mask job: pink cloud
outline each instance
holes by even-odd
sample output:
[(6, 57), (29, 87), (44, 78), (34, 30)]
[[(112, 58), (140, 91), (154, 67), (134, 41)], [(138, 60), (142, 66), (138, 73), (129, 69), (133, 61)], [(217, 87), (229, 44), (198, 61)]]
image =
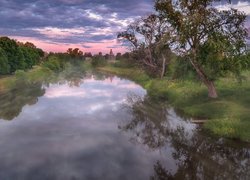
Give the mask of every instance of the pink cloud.
[[(109, 52), (111, 48), (108, 47), (110, 47), (118, 45), (116, 41), (117, 40), (112, 40), (99, 42), (95, 43), (73, 44), (59, 44), (47, 41), (40, 40), (35, 38), (26, 37), (16, 36), (11, 36), (9, 37), (17, 40), (21, 42), (27, 42), (27, 41), (31, 42), (37, 46), (37, 47), (42, 49), (47, 52), (66, 52), (68, 48), (78, 48), (84, 52), (91, 52), (95, 54), (96, 53), (101, 52), (104, 54)], [(113, 52), (116, 53), (120, 52), (123, 53), (129, 51), (125, 48), (127, 47), (116, 47), (118, 48), (113, 48)], [(83, 45), (88, 46), (92, 47), (90, 48), (84, 48)]]

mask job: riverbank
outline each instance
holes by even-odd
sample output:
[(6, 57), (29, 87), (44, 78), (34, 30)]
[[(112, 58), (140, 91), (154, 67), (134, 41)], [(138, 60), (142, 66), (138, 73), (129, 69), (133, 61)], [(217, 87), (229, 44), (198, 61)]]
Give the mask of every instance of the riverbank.
[[(90, 63), (86, 62), (84, 63), (79, 63), (78, 66), (71, 65), (70, 63), (66, 63), (64, 69), (60, 72), (56, 72), (48, 68), (41, 65), (37, 66), (35, 66), (31, 69), (26, 71), (20, 70), (16, 71), (15, 74), (11, 75), (5, 76), (0, 77), (0, 94), (10, 90), (10, 89), (15, 88), (17, 82), (18, 83), (24, 83), (28, 84), (41, 83), (47, 82), (48, 83), (55, 81), (56, 81), (61, 77), (63, 78), (73, 71), (73, 72), (78, 71), (85, 71), (89, 69), (91, 69), (91, 67)], [(60, 73), (60, 76), (55, 76), (53, 75)]]
[[(206, 120), (203, 127), (212, 134), (221, 137), (237, 139), (244, 141), (250, 142), (250, 108), (249, 110), (250, 102), (250, 72), (245, 72), (244, 75), (247, 79), (240, 84), (232, 77), (220, 79), (216, 84), (219, 96), (219, 98), (215, 100), (209, 99), (207, 96), (207, 88), (196, 82), (189, 80), (175, 80), (151, 78), (144, 72), (142, 70), (134, 68), (127, 68), (115, 67), (111, 65), (97, 68), (102, 71), (126, 77), (134, 81), (143, 86), (151, 97), (157, 100), (163, 100), (170, 104), (182, 112), (187, 116), (192, 117), (196, 120)], [(53, 77), (54, 72), (47, 68), (40, 66), (35, 66), (34, 68), (28, 71), (18, 71), (13, 75), (0, 78), (0, 93), (3, 93), (14, 87), (17, 82), (29, 83), (44, 82), (49, 82), (53, 81)], [(90, 62), (81, 64), (81, 69), (91, 69)], [(62, 76), (67, 76), (67, 72), (71, 72), (67, 70), (62, 73)], [(65, 69), (69, 69), (73, 67), (68, 67)]]
[(207, 91), (206, 87), (197, 82), (194, 82), (190, 80), (185, 80), (153, 79), (148, 76), (141, 70), (134, 68), (122, 68), (109, 65), (109, 66), (97, 68), (102, 71), (107, 72), (126, 77), (142, 85), (147, 90), (150, 97), (160, 100), (165, 100), (174, 107), (181, 111), (186, 115), (199, 120), (206, 120), (203, 127), (207, 131), (216, 136), (235, 139), (250, 142), (250, 100), (250, 72), (245, 72), (244, 75), (246, 78), (240, 85), (233, 77), (223, 78), (216, 82), (216, 86), (218, 91), (219, 97), (218, 99), (214, 100), (207, 97)]
[(33, 68), (27, 71), (18, 70), (15, 74), (3, 77), (0, 78), (0, 93), (3, 93), (11, 89), (16, 86), (17, 81), (24, 83), (32, 83), (41, 82), (49, 78), (50, 78), (53, 73), (52, 71), (47, 68), (44, 68), (40, 66), (34, 66)]

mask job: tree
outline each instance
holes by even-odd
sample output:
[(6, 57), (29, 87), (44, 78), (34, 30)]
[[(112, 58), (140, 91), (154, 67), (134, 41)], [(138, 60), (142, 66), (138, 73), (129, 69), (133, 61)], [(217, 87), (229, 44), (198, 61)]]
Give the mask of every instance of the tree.
[(92, 57), (92, 53), (90, 52), (85, 52), (84, 55), (85, 59), (86, 57), (91, 58)]
[(23, 45), (26, 47), (27, 47), (31, 48), (36, 49), (36, 47), (33, 43), (29, 42), (27, 42)]
[(132, 48), (134, 57), (139, 63), (156, 71), (158, 71), (159, 67), (162, 69), (161, 75), (165, 73), (166, 59), (171, 59), (165, 57), (169, 56), (170, 51), (159, 50), (165, 47), (164, 49), (168, 49), (168, 40), (166, 35), (163, 39), (163, 35), (167, 34), (168, 28), (169, 28), (165, 22), (164, 18), (162, 18), (156, 14), (152, 14), (145, 18), (142, 18), (132, 23), (128, 26), (127, 30), (118, 34), (118, 39), (123, 40), (129, 43)]
[(116, 56), (116, 60), (121, 60), (122, 58), (122, 54), (121, 53), (117, 53)]
[[(172, 28), (171, 30), (172, 48), (174, 50), (185, 59), (192, 64), (192, 65), (200, 79), (208, 88), (208, 96), (212, 98), (216, 98), (218, 97), (214, 83), (216, 78), (229, 72), (239, 72), (240, 66), (235, 66), (236, 63), (240, 63), (238, 57), (244, 52), (245, 44), (245, 39), (247, 35), (244, 23), (246, 18), (245, 14), (234, 9), (220, 11), (213, 7), (212, 4), (213, 0), (178, 0), (174, 1), (170, 0), (156, 0), (155, 7), (160, 16), (166, 20)], [(215, 67), (217, 71), (213, 71)]]
[(43, 50), (40, 49), (36, 47), (33, 43), (29, 42), (24, 43), (20, 42), (17, 42), (18, 45), (23, 57), (24, 57), (25, 67), (25, 69), (29, 69), (33, 67), (33, 65), (35, 65), (39, 63), (40, 58), (44, 56), (44, 54)]
[(68, 54), (73, 58), (82, 58), (83, 57), (83, 53), (80, 49), (79, 51), (79, 48), (76, 48), (74, 49), (70, 48), (67, 50), (67, 54)]
[(8, 63), (8, 59), (5, 53), (1, 47), (0, 48), (0, 74), (8, 74), (10, 72), (10, 68)]
[(18, 46), (16, 41), (11, 39), (7, 37), (0, 37), (0, 46), (4, 51), (5, 52), (8, 59), (8, 62), (10, 67), (10, 71), (11, 73), (16, 71), (18, 69), (25, 69), (25, 64), (23, 55), (21, 51)]

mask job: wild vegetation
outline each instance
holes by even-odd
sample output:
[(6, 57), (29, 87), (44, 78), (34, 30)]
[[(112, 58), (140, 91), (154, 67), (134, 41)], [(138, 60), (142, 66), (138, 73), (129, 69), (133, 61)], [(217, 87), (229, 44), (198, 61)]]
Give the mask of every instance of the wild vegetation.
[(204, 126), (210, 132), (216, 135), (250, 141), (250, 113), (249, 109), (250, 101), (249, 71), (250, 63), (250, 54), (246, 49), (246, 42), (247, 32), (244, 24), (246, 17), (244, 13), (234, 9), (220, 11), (213, 6), (213, 0), (198, 1), (194, 0), (180, 0), (176, 1), (166, 0), (155, 0), (155, 13), (141, 18), (130, 24), (125, 31), (118, 33), (117, 38), (129, 45), (131, 51), (124, 54), (118, 53), (116, 57), (117, 61), (112, 64), (108, 64), (109, 55), (84, 53), (77, 48), (71, 49), (64, 53), (51, 53), (46, 55), (42, 50), (37, 48), (31, 43), (21, 43), (6, 37), (0, 37), (0, 75), (15, 74), (15, 76), (0, 79), (0, 92), (4, 91), (19, 79), (24, 79), (29, 82), (51, 78), (53, 73), (59, 73), (68, 68), (91, 66), (100, 70), (124, 76), (138, 82), (147, 90), (150, 97), (158, 101), (163, 100), (170, 104), (186, 116), (201, 120), (207, 120)]
[(196, 1), (192, 1), (180, 0), (176, 1), (164, 0), (157, 0), (155, 4), (156, 13), (140, 19), (130, 24), (126, 30), (118, 34), (118, 39), (126, 42), (130, 45), (131, 49), (128, 60), (124, 61), (120, 61), (115, 64), (100, 68), (101, 70), (125, 76), (139, 83), (148, 90), (150, 97), (159, 100), (165, 100), (170, 104), (186, 115), (195, 119), (206, 120), (203, 127), (213, 134), (219, 136), (240, 139), (244, 141), (250, 141), (250, 135), (249, 131), (250, 125), (250, 112), (248, 108), (250, 104), (249, 98), (249, 77), (250, 55), (246, 48), (246, 43), (247, 31), (244, 25), (246, 17), (244, 13), (234, 9), (220, 11), (212, 6), (214, 0)]
[(39, 64), (40, 62), (42, 57), (44, 56), (44, 52), (40, 49), (35, 47), (35, 45), (29, 42), (24, 43), (18, 42), (7, 37), (0, 37), (0, 75), (9, 74), (13, 73), (17, 70), (26, 70), (31, 68), (35, 65)]
[(213, 0), (195, 1), (180, 0), (176, 1), (166, 0), (157, 0), (155, 4), (156, 13), (144, 18), (140, 19), (129, 25), (127, 30), (118, 34), (118, 38), (130, 43), (132, 50), (131, 57), (144, 67), (149, 68), (154, 72), (159, 74), (163, 77), (167, 68), (170, 64), (174, 56), (182, 60), (182, 64), (188, 64), (196, 74), (199, 79), (208, 89), (208, 96), (211, 98), (216, 98), (218, 97), (214, 81), (220, 77), (224, 77), (233, 74), (239, 77), (241, 72), (249, 67), (249, 59), (245, 59), (246, 51), (246, 46), (245, 42), (247, 35), (247, 31), (244, 25), (246, 18), (244, 13), (234, 9), (220, 11), (212, 6)]

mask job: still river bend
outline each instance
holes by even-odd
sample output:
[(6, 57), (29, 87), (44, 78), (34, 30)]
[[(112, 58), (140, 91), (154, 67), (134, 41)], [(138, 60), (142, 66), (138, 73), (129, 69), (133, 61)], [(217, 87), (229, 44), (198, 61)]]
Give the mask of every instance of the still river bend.
[(21, 84), (7, 93), (0, 95), (0, 180), (83, 180), (100, 179), (115, 180), (180, 179), (250, 179), (250, 145), (210, 137), (202, 132), (199, 127), (175, 112), (173, 108), (150, 100), (145, 90), (134, 82), (114, 76), (92, 73), (83, 75), (71, 74), (70, 77), (47, 83), (37, 83), (26, 85)]

